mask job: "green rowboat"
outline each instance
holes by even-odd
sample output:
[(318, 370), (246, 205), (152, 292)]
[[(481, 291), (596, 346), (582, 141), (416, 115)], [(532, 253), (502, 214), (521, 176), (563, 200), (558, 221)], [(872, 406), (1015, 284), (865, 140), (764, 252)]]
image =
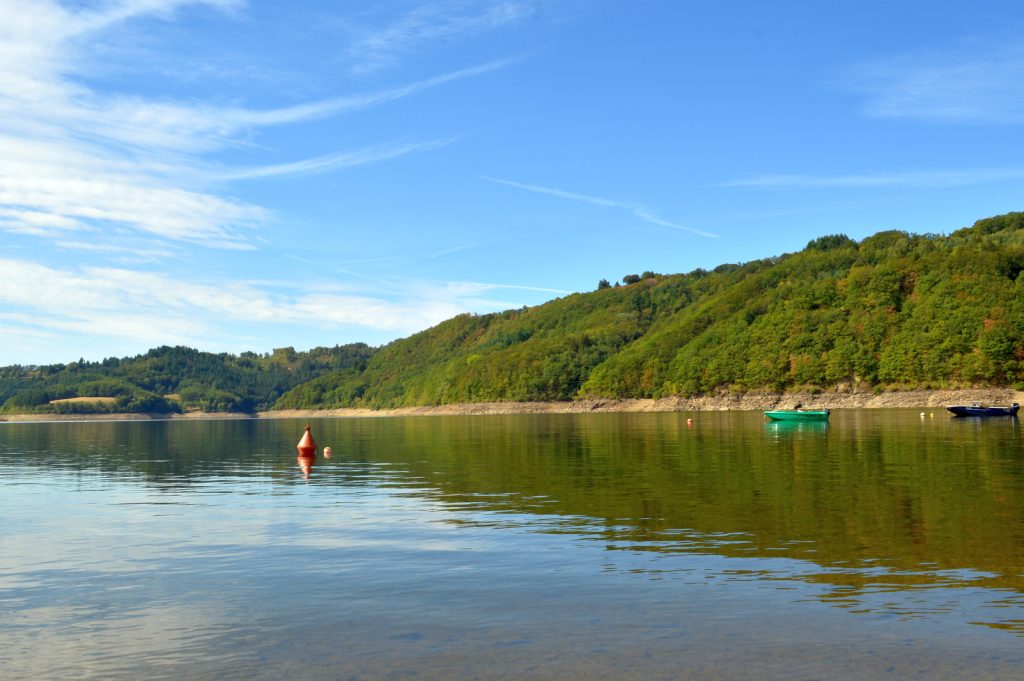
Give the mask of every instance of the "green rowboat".
[(764, 414), (768, 419), (775, 421), (792, 421), (805, 422), (828, 421), (830, 412), (827, 408), (823, 410), (781, 410), (765, 411)]

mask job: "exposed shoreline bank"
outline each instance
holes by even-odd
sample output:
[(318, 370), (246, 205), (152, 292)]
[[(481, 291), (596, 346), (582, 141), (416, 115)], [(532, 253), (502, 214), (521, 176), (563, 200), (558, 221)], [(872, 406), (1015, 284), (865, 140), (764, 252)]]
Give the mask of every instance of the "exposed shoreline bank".
[(115, 421), (229, 419), (338, 418), (375, 418), (399, 416), (578, 413), (683, 412), (718, 411), (760, 411), (768, 409), (792, 407), (799, 403), (808, 408), (853, 409), (920, 408), (943, 408), (949, 405), (976, 402), (1003, 405), (1024, 402), (1024, 392), (1008, 388), (893, 391), (889, 392), (752, 393), (711, 395), (692, 398), (672, 397), (657, 399), (592, 399), (569, 402), (510, 402), (470, 403), (377, 410), (344, 408), (340, 409), (263, 411), (254, 414), (195, 412), (180, 414), (50, 414), (0, 415), (0, 422), (81, 421)]

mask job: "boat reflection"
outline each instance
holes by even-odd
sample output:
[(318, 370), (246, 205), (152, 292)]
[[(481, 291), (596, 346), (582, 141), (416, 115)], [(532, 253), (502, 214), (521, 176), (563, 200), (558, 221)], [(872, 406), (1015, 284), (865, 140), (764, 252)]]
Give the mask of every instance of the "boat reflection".
[(951, 416), (947, 421), (955, 429), (967, 429), (974, 432), (979, 432), (1017, 437), (1019, 429), (1019, 420), (1016, 416), (1000, 418), (973, 416)]
[(829, 421), (768, 421), (764, 423), (765, 432), (773, 434), (823, 434), (828, 431)]

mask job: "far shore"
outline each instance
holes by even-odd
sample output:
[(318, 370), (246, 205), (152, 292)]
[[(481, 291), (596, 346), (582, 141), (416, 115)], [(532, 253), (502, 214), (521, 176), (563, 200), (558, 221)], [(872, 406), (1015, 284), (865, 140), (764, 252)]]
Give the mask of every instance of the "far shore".
[(760, 411), (779, 408), (792, 408), (799, 404), (806, 408), (853, 409), (944, 408), (950, 405), (976, 402), (995, 405), (1024, 404), (1024, 392), (1006, 388), (893, 391), (877, 392), (761, 393), (726, 393), (691, 398), (671, 397), (656, 399), (590, 399), (567, 402), (504, 402), (470, 403), (377, 410), (344, 408), (265, 411), (254, 413), (192, 412), (181, 414), (130, 413), (124, 414), (14, 414), (0, 415), (0, 422), (144, 420), (335, 418), (376, 418), (402, 416), (576, 413), (685, 412), (718, 411)]

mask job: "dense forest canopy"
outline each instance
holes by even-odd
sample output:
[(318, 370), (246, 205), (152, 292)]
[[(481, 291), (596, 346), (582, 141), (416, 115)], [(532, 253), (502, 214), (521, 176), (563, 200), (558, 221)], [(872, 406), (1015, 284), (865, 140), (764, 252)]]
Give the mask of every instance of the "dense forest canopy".
[(361, 373), (374, 350), (364, 343), (298, 352), (289, 347), (275, 350), (271, 353), (214, 354), (183, 347), (160, 347), (133, 358), (109, 358), (99, 362), (80, 362), (33, 367), (12, 366), (0, 368), (0, 410), (10, 413), (178, 412), (183, 411), (227, 411), (246, 412), (269, 408), (283, 393), (296, 386), (329, 373), (340, 375)]
[[(136, 358), (43, 367), (0, 368), (0, 404), (6, 412), (90, 410), (142, 411), (205, 410), (244, 411), (267, 408), (389, 407), (487, 401), (569, 400), (588, 397), (652, 397), (705, 394), (720, 391), (921, 388), (1024, 385), (1024, 212), (985, 219), (947, 236), (884, 231), (858, 242), (840, 233), (813, 239), (801, 252), (677, 275), (627, 274), (620, 285), (601, 280), (596, 291), (569, 295), (538, 306), (484, 315), (464, 314), (377, 350), (361, 344), (316, 349), (300, 354), (289, 348), (269, 354), (216, 355), (183, 348), (159, 348)], [(59, 399), (106, 396), (106, 403)]]
[(329, 375), (293, 389), (278, 401), (279, 407), (360, 406), (376, 408), (478, 401), (570, 400), (583, 397), (654, 397), (705, 394), (718, 391), (922, 388), (982, 386), (1024, 386), (1024, 257), (1024, 213), (1013, 213), (983, 220), (947, 236), (884, 231), (858, 242), (840, 234), (814, 239), (799, 253), (675, 275), (626, 275), (623, 287), (601, 280), (596, 291), (564, 297), (536, 307), (487, 315), (463, 315), (380, 349), (359, 376)]

